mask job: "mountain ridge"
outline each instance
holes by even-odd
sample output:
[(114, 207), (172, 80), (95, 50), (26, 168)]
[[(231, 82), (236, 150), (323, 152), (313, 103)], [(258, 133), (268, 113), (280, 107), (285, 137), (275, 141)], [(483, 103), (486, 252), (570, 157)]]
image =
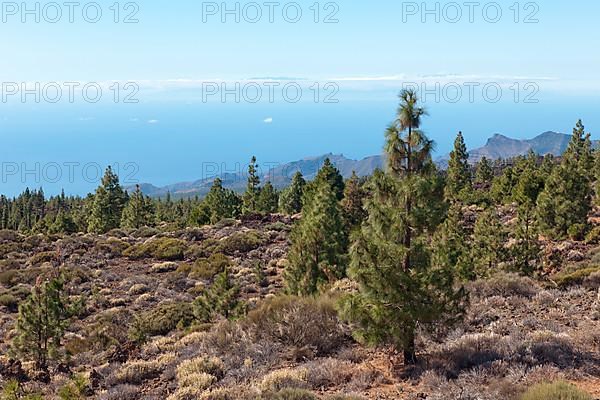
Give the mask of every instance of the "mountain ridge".
[[(358, 160), (347, 158), (342, 154), (329, 153), (324, 155), (308, 157), (277, 166), (266, 172), (261, 172), (261, 182), (270, 181), (275, 187), (280, 189), (287, 186), (296, 172), (301, 172), (307, 180), (313, 179), (327, 157), (337, 167), (344, 178), (349, 178), (354, 170), (361, 177), (370, 175), (378, 168), (384, 168), (384, 155), (374, 155)], [(514, 139), (499, 133), (492, 135), (483, 146), (469, 151), (469, 162), (475, 164), (484, 156), (489, 160), (504, 159), (524, 155), (531, 151), (541, 155), (552, 154), (558, 156), (562, 154), (567, 148), (571, 135), (550, 131), (546, 131), (530, 139)], [(140, 184), (141, 189), (144, 194), (154, 197), (163, 197), (169, 193), (175, 198), (206, 195), (210, 189), (215, 178), (218, 177), (222, 179), (224, 187), (240, 192), (246, 188), (246, 173), (225, 173), (208, 176), (194, 181), (182, 182), (160, 187), (147, 183)], [(449, 155), (436, 158), (435, 163), (441, 168), (447, 168)], [(134, 187), (126, 188), (131, 191)], [(598, 141), (593, 143), (598, 146)]]

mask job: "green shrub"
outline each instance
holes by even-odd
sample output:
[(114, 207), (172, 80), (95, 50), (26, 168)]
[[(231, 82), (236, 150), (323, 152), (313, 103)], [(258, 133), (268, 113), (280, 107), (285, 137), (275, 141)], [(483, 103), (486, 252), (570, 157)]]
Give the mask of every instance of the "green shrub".
[(600, 243), (600, 227), (596, 226), (586, 235), (585, 242), (588, 244), (596, 244)]
[(202, 241), (197, 245), (193, 245), (187, 250), (186, 256), (193, 259), (202, 258), (206, 258), (213, 254), (218, 252), (218, 248), (220, 243), (219, 241), (213, 238), (209, 238)]
[(16, 311), (19, 301), (14, 295), (7, 293), (0, 295), (0, 306), (3, 306), (8, 308), (9, 310)]
[(186, 327), (190, 325), (194, 318), (191, 304), (182, 302), (169, 303), (162, 304), (151, 310), (142, 313), (136, 316), (133, 327), (130, 330), (130, 336), (137, 341), (141, 341), (148, 336), (166, 335), (172, 331), (179, 327)]
[(560, 381), (553, 383), (546, 383), (537, 385), (530, 388), (521, 398), (521, 400), (592, 400), (592, 397), (574, 386), (565, 382)]
[(123, 252), (123, 255), (134, 260), (152, 257), (160, 260), (167, 261), (183, 260), (187, 245), (181, 240), (169, 238), (158, 238), (142, 244), (137, 244), (130, 247)]
[(583, 224), (575, 224), (571, 226), (570, 226), (567, 231), (568, 236), (573, 240), (578, 241), (583, 240), (586, 234), (587, 226)]
[(590, 267), (581, 269), (574, 271), (564, 271), (555, 275), (551, 278), (559, 287), (563, 288), (568, 287), (574, 285), (579, 285), (583, 283), (589, 276), (596, 272), (600, 271), (600, 265), (595, 267)]
[(254, 230), (244, 232), (237, 232), (226, 238), (221, 241), (217, 249), (227, 255), (234, 255), (237, 253), (246, 253), (259, 247), (266, 242), (265, 238), (258, 232)]
[(194, 263), (189, 272), (189, 277), (192, 279), (198, 279), (209, 280), (213, 278), (218, 274), (224, 271), (227, 267), (231, 266), (231, 262), (228, 257), (220, 253), (215, 253), (206, 258), (200, 258)]
[(176, 239), (164, 238), (155, 240), (155, 246), (152, 250), (152, 255), (156, 258), (160, 260), (168, 261), (183, 260), (185, 251), (187, 247), (184, 241)]

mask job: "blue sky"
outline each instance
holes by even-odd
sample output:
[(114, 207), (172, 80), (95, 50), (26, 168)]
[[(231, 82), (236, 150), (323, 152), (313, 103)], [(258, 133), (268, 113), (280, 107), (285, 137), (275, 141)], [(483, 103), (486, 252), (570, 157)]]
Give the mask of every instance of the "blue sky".
[[(217, 162), (232, 170), (255, 154), (264, 162), (283, 162), (334, 151), (358, 159), (381, 151), (383, 130), (394, 115), (397, 93), (408, 81), (431, 88), (459, 85), (464, 94), (455, 104), (446, 97), (426, 102), (430, 113), (423, 128), (438, 142), (438, 153), (447, 153), (454, 134), (462, 129), (471, 148), (483, 144), (494, 132), (516, 137), (530, 137), (547, 130), (568, 132), (579, 117), (594, 134), (600, 127), (598, 112), (600, 83), (597, 73), (600, 63), (598, 18), (600, 5), (593, 1), (517, 3), (513, 0), (496, 2), (503, 14), (495, 24), (485, 20), (495, 18), (496, 5), (483, 1), (474, 10), (474, 23), (469, 23), (469, 8), (459, 1), (462, 18), (454, 24), (447, 20), (457, 16), (451, 2), (439, 2), (439, 24), (434, 14), (421, 15), (423, 2), (379, 1), (297, 2), (303, 14), (298, 23), (285, 21), (282, 10), (285, 4), (292, 19), (295, 8), (283, 1), (275, 8), (273, 24), (269, 22), (268, 9), (260, 2), (263, 17), (255, 24), (243, 20), (255, 16), (247, 2), (240, 1), (240, 24), (229, 14), (224, 24), (219, 13), (202, 16), (211, 6), (199, 1), (119, 3), (119, 23), (114, 23), (113, 1), (99, 1), (103, 16), (95, 24), (84, 21), (81, 7), (74, 10), (74, 23), (68, 23), (68, 8), (62, 8), (63, 18), (54, 25), (44, 20), (54, 16), (40, 11), (40, 23), (3, 3), (0, 27), (0, 79), (3, 83), (96, 82), (105, 90), (101, 101), (91, 105), (78, 96), (72, 103), (21, 102), (18, 95), (0, 104), (0, 133), (4, 136), (0, 162), (29, 166), (39, 163), (136, 163), (136, 180), (158, 184), (201, 178), (202, 163)], [(201, 98), (207, 82), (229, 85), (266, 82), (299, 84), (304, 96), (298, 103), (285, 102), (278, 90), (274, 102), (220, 101), (218, 94), (206, 102)], [(94, 188), (94, 182), (48, 182), (44, 179), (16, 179), (12, 176), (0, 180), (3, 193), (15, 194), (27, 186), (43, 186), (53, 193), (63, 187), (69, 192), (82, 194)], [(134, 82), (140, 89), (135, 104), (114, 103), (109, 88), (114, 83)], [(466, 82), (484, 85), (492, 83), (504, 90), (499, 103), (487, 102), (478, 87), (473, 103), (465, 99)], [(322, 102), (327, 83), (337, 84), (335, 105)], [(314, 84), (321, 88), (319, 102), (312, 101)], [(133, 12), (137, 23), (125, 24), (122, 19)], [(322, 23), (329, 14), (338, 23)], [(427, 9), (434, 9), (436, 2), (426, 2)], [(523, 102), (529, 94), (537, 103)], [(320, 11), (315, 24), (315, 2)], [(94, 18), (94, 8), (86, 16)], [(231, 9), (237, 2), (226, 2)]]

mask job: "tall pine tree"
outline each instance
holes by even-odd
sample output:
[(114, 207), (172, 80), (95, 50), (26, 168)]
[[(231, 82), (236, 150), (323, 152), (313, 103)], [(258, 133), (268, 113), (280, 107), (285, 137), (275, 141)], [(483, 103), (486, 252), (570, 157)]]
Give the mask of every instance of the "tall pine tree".
[(139, 185), (136, 185), (136, 188), (134, 192), (129, 198), (129, 200), (123, 211), (122, 220), (122, 226), (128, 228), (132, 228), (136, 229), (147, 226), (153, 226), (155, 222), (154, 206), (151, 199), (147, 197), (143, 194)]
[(453, 201), (464, 200), (472, 189), (472, 180), (470, 166), (468, 162), (469, 155), (463, 137), (462, 132), (459, 132), (454, 143), (454, 149), (450, 154), (450, 158), (447, 171), (446, 196), (449, 200)]
[(302, 218), (294, 227), (291, 234), (292, 243), (288, 258), (288, 266), (285, 273), (287, 289), (292, 295), (309, 295), (317, 293), (320, 287), (344, 277), (346, 273), (347, 234), (345, 229), (340, 206), (334, 190), (327, 180), (319, 181), (312, 199), (304, 208)]
[(356, 324), (355, 337), (370, 344), (390, 344), (404, 353), (405, 364), (414, 364), (416, 360), (415, 338), (417, 327), (431, 328), (452, 323), (463, 313), (464, 290), (455, 288), (455, 271), (451, 266), (434, 264), (431, 259), (431, 236), (443, 218), (446, 207), (443, 197), (443, 184), (431, 160), (432, 143), (419, 129), (421, 117), (426, 113), (418, 104), (416, 93), (405, 89), (401, 94), (401, 101), (397, 120), (387, 131), (386, 153), (388, 162), (388, 173), (377, 171), (371, 180), (368, 188), (370, 195), (365, 202), (368, 217), (354, 237), (349, 274), (359, 285), (358, 292), (348, 296), (341, 302), (342, 314)]
[(302, 209), (303, 203), (302, 201), (306, 184), (306, 182), (301, 172), (296, 172), (293, 177), (290, 186), (283, 190), (279, 199), (279, 208), (281, 212), (290, 215), (299, 213)]
[(544, 190), (538, 197), (537, 218), (542, 232), (553, 237), (564, 237), (568, 234), (575, 237), (582, 235), (588, 226), (588, 215), (591, 209), (593, 190), (592, 183), (593, 177), (591, 140), (586, 133), (581, 119), (574, 128), (572, 138), (560, 164), (554, 168), (547, 181)]
[(256, 157), (252, 157), (251, 161), (248, 167), (248, 173), (247, 186), (246, 191), (243, 196), (243, 208), (242, 210), (244, 214), (249, 214), (254, 213), (258, 211), (258, 203), (260, 192), (260, 179), (258, 175), (258, 166), (256, 162)]
[(126, 194), (120, 184), (118, 176), (113, 171), (109, 165), (102, 179), (101, 184), (96, 190), (91, 207), (88, 230), (93, 233), (105, 233), (120, 226), (123, 211), (127, 198)]

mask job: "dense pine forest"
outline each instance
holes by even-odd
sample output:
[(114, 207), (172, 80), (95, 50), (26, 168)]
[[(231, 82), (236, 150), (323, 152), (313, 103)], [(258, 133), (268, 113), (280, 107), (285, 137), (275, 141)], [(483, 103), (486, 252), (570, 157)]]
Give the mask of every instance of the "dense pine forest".
[(328, 159), (312, 181), (296, 172), (289, 187), (279, 191), (259, 177), (257, 159), (251, 159), (246, 190), (242, 195), (226, 188), (218, 177), (204, 199), (149, 198), (139, 188), (127, 193), (109, 166), (96, 192), (84, 198), (61, 195), (47, 198), (42, 190), (27, 190), (15, 198), (0, 197), (0, 380), (4, 389), (0, 399), (271, 399), (275, 400), (348, 399), (590, 399), (600, 396), (600, 156), (582, 122), (577, 120), (568, 149), (559, 157), (531, 153), (514, 159), (471, 161), (461, 132), (456, 137), (447, 170), (439, 170), (431, 159), (436, 145), (422, 132), (428, 115), (413, 91), (402, 91), (397, 114), (385, 132), (384, 154), (388, 166), (368, 177), (344, 178)]

